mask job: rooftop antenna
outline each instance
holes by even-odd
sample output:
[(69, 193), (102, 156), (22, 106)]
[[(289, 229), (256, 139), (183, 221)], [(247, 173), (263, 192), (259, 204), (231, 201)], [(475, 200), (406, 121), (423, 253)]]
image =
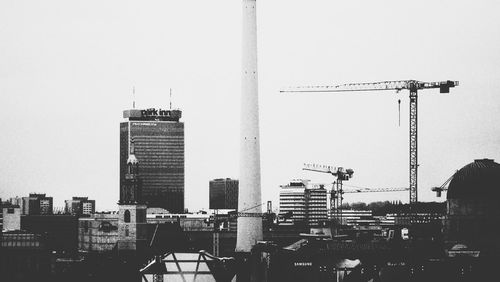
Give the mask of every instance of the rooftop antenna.
[(398, 99), (398, 125), (400, 128), (400, 107), (401, 101), (402, 100)]
[(172, 88), (170, 88), (170, 110), (172, 110)]
[(133, 109), (135, 109), (135, 86), (133, 86)]

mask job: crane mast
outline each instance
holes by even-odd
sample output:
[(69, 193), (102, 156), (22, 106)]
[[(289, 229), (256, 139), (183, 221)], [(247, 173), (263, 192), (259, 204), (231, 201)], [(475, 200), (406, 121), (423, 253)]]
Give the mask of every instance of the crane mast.
[(353, 83), (330, 86), (307, 86), (288, 88), (279, 91), (282, 92), (294, 93), (307, 92), (342, 92), (367, 91), (394, 90), (398, 92), (402, 90), (409, 90), (409, 96), (410, 100), (409, 107), (409, 189), (410, 192), (409, 199), (410, 204), (415, 204), (418, 200), (417, 194), (418, 166), (418, 140), (417, 136), (418, 130), (417, 124), (418, 118), (417, 112), (418, 90), (427, 89), (439, 88), (441, 93), (449, 93), (449, 88), (460, 85), (458, 81), (425, 82), (414, 80), (399, 80), (397, 81), (386, 81), (370, 83)]

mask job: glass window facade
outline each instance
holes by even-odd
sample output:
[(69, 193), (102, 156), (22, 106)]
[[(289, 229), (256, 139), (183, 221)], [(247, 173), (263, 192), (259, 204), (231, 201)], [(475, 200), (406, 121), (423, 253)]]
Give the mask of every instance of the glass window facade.
[[(133, 138), (135, 155), (139, 163), (139, 175), (142, 185), (142, 200), (150, 207), (158, 207), (166, 209), (173, 213), (184, 213), (184, 123), (177, 121), (134, 121), (121, 122), (120, 127), (120, 188), (124, 183), (130, 146), (130, 142)], [(120, 195), (121, 200), (124, 195)]]

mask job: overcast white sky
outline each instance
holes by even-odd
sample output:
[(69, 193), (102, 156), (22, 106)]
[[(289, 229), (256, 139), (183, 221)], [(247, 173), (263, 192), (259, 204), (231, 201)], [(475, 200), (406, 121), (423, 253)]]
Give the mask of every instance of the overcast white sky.
[[(131, 107), (132, 86), (136, 87), (137, 107), (168, 107), (170, 87), (174, 90), (173, 104), (183, 110), (185, 126), (186, 172), (185, 187), (186, 207), (192, 210), (208, 207), (208, 180), (222, 177), (238, 178), (240, 69), (241, 63), (241, 0), (104, 1), (100, 0), (74, 1), (63, 0), (15, 1), (0, 0), (0, 174), (0, 197), (24, 196), (31, 192), (43, 192), (54, 197), (54, 206), (60, 206), (72, 196), (87, 196), (96, 200), (98, 210), (115, 209), (119, 193), (119, 123), (124, 109)], [(478, 158), (492, 158), (500, 162), (500, 1), (404, 1), (258, 0), (258, 29), (262, 186), (263, 200), (272, 200), (277, 208), (279, 187), (293, 178), (307, 178), (317, 182), (332, 182), (331, 176), (301, 170), (304, 161), (353, 168), (355, 173), (349, 184), (370, 187), (408, 186), (408, 91), (328, 94), (279, 94), (282, 86), (332, 84), (407, 79), (427, 81), (459, 80), (461, 85), (445, 95), (435, 90), (421, 91), (419, 97), (419, 201), (443, 200), (430, 191), (431, 186), (439, 186), (456, 170)], [(346, 201), (408, 200), (408, 193), (346, 194)], [(401, 98), (401, 127), (398, 126), (397, 98)]]

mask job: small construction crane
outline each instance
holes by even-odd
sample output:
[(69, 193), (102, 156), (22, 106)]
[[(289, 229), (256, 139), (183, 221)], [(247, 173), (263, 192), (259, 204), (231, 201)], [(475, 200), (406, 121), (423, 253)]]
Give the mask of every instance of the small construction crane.
[[(343, 202), (343, 194), (360, 193), (386, 192), (394, 192), (409, 191), (409, 187), (388, 187), (380, 188), (382, 187), (372, 188), (353, 186), (349, 185), (340, 183), (340, 189), (338, 185), (337, 186), (338, 181), (331, 183), (310, 183), (311, 187), (327, 189), (330, 194), (330, 207), (332, 211), (332, 214), (335, 214), (336, 218), (341, 221), (342, 215), (342, 211), (341, 213)], [(351, 187), (347, 189), (343, 189), (343, 185)], [(323, 172), (325, 171), (308, 169), (307, 170)], [(326, 188), (331, 185), (332, 185), (330, 189)], [(327, 165), (323, 167), (328, 167)]]
[(440, 198), (443, 191), (447, 191), (448, 189), (447, 185), (449, 184), (454, 177), (456, 173), (456, 171), (452, 176), (445, 181), (440, 187), (433, 187), (430, 189), (434, 192), (436, 192), (436, 196)]
[(410, 205), (417, 203), (417, 167), (418, 169), (417, 154), (417, 94), (418, 90), (439, 88), (441, 93), (449, 93), (449, 89), (459, 85), (458, 81), (425, 82), (414, 80), (401, 80), (397, 81), (386, 81), (371, 83), (353, 83), (330, 86), (313, 86), (297, 87), (280, 90), (280, 92), (340, 92), (363, 91), (394, 90), (398, 92), (402, 90), (409, 90), (409, 96), (410, 100), (409, 109), (409, 186), (410, 195), (409, 199)]
[(394, 192), (405, 191), (409, 191), (409, 188), (407, 187), (398, 187), (378, 188), (372, 188), (358, 187), (347, 185), (346, 186), (354, 188), (355, 189), (345, 189), (344, 188), (343, 193), (357, 193), (376, 192)]
[(335, 214), (335, 218), (339, 219), (342, 223), (342, 214), (340, 211), (342, 204), (343, 196), (342, 198), (343, 191), (342, 186), (344, 181), (346, 181), (353, 177), (354, 169), (345, 169), (345, 171), (343, 167), (337, 167), (324, 165), (312, 164), (304, 164), (303, 169), (304, 170), (326, 173), (332, 174), (336, 179), (330, 192), (330, 206)]
[[(348, 185), (344, 185), (352, 188), (350, 189), (342, 189), (339, 191), (335, 191), (334, 187), (336, 183), (334, 182), (331, 190), (330, 191), (330, 197), (333, 198), (340, 198), (340, 206), (334, 207), (332, 205), (332, 208), (336, 208), (335, 214), (339, 214), (342, 215), (342, 211), (341, 213), (342, 208), (343, 194), (360, 193), (388, 192), (392, 192), (409, 191), (409, 187), (397, 187), (373, 188), (359, 187)], [(324, 183), (318, 185), (325, 187)]]

